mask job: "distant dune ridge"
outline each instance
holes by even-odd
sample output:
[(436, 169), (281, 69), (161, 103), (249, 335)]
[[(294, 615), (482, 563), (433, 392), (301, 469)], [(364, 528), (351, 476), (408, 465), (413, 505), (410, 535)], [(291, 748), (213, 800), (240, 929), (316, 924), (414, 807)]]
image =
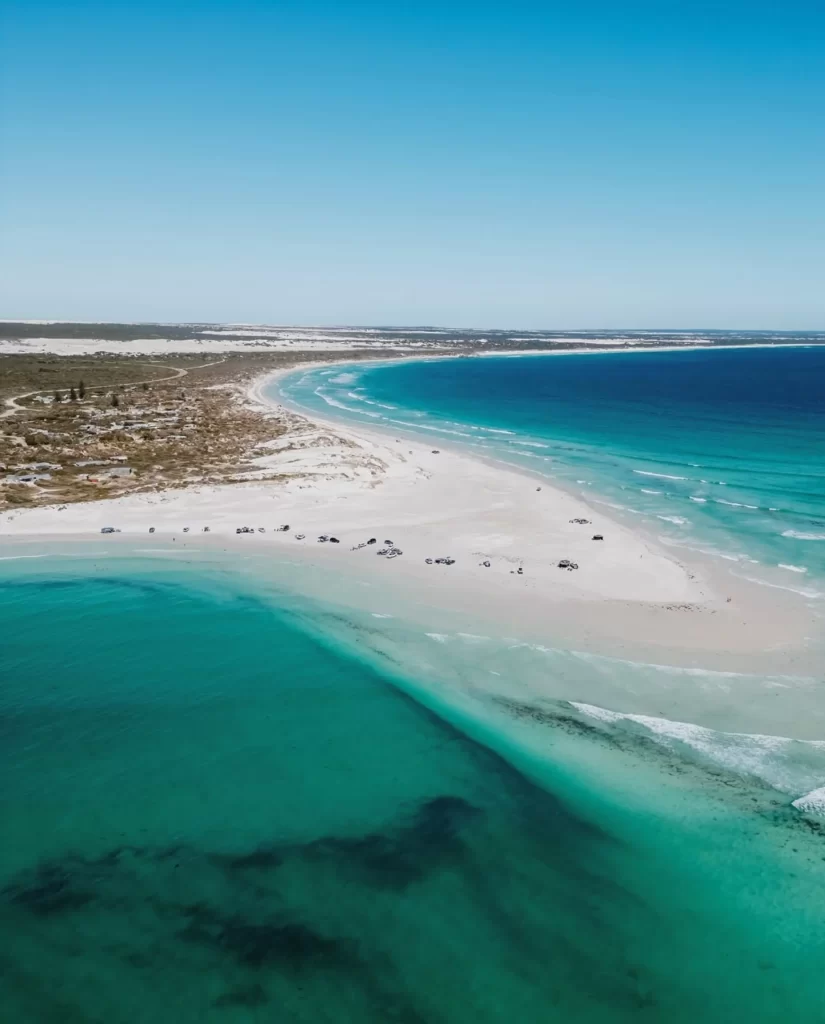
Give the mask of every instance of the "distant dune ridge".
[(499, 351), (550, 350), (581, 347), (617, 347), (815, 343), (825, 343), (825, 332), (644, 330), (540, 331), (440, 327), (436, 326), (295, 326), (281, 325), (184, 323), (177, 324), (69, 322), (38, 320), (17, 321), (0, 320), (0, 353), (51, 353), (57, 355), (85, 355), (103, 352), (124, 354), (217, 353), (289, 349), (310, 351), (335, 347), (343, 350), (378, 347), (420, 352), (448, 346), (477, 351)]

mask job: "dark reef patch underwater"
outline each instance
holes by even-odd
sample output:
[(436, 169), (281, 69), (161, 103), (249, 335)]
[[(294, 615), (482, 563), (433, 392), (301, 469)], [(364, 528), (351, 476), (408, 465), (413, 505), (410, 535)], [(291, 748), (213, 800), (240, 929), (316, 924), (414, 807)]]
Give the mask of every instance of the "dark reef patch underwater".
[[(3, 844), (0, 850), (0, 1020), (5, 1024), (163, 1024), (210, 1021), (346, 1022), (695, 1022), (824, 1020), (819, 975), (824, 945), (806, 861), (791, 880), (782, 844), (757, 841), (738, 804), (727, 819), (713, 803), (704, 819), (682, 829), (629, 799), (626, 807), (612, 803), (560, 772), (529, 778), (511, 762), (419, 704), (373, 667), (312, 632), (305, 619), (255, 593), (250, 584), (182, 565), (133, 562), (123, 574), (76, 559), (70, 573), (38, 562), (35, 571), (7, 567), (0, 591), (0, 711)], [(598, 742), (600, 729), (577, 730), (575, 718), (546, 716), (549, 737), (564, 733), (569, 742)], [(815, 850), (820, 868), (825, 851), (819, 834), (788, 831), (780, 821), (774, 829)], [(539, 714), (514, 705), (502, 711), (502, 722)], [(607, 741), (605, 757), (626, 754)]]

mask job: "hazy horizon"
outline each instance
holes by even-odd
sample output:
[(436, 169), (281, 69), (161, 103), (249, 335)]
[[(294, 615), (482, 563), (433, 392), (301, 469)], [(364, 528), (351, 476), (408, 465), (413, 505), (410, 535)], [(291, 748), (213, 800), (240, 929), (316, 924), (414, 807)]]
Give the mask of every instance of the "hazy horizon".
[(316, 329), (347, 331), (365, 330), (379, 332), (404, 332), (425, 331), (457, 333), (487, 331), (502, 333), (521, 331), (533, 334), (619, 333), (680, 334), (755, 334), (788, 335), (823, 334), (825, 328), (787, 329), (739, 326), (723, 328), (711, 326), (693, 326), (647, 327), (622, 325), (558, 327), (554, 326), (532, 327), (516, 324), (387, 323), (319, 321), (313, 322), (245, 321), (211, 320), (192, 318), (172, 320), (108, 318), (0, 317), (0, 324), (54, 325), (71, 324), (177, 327), (202, 326), (249, 328), (257, 327), (282, 330), (299, 330), (304, 331)]

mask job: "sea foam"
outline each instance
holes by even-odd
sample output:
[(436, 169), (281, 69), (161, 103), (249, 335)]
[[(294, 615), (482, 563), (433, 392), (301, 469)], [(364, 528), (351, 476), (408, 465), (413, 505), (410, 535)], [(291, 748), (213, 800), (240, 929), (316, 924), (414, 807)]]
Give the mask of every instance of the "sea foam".
[(633, 473), (640, 475), (664, 479), (682, 481), (689, 479), (683, 476), (646, 471), (635, 469), (634, 468)]
[(825, 787), (820, 787), (807, 793), (793, 801), (792, 805), (799, 810), (805, 812), (825, 816)]
[[(783, 792), (794, 794), (804, 793), (825, 775), (825, 740), (799, 740), (775, 735), (725, 732), (689, 723), (651, 716), (618, 712), (579, 702), (569, 702), (573, 708), (590, 717), (609, 724), (633, 723), (644, 728), (655, 742), (668, 749), (678, 752), (678, 745), (683, 744), (702, 756), (731, 771), (756, 777)], [(796, 752), (805, 754), (805, 763), (793, 756)], [(797, 800), (810, 799), (814, 794), (809, 792)]]

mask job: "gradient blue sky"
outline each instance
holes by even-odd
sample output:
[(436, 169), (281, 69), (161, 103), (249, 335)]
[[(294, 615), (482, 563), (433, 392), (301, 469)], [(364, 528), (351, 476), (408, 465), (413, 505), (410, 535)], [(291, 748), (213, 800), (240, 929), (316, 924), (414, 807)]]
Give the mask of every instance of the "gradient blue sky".
[(547, 327), (710, 327), (812, 329), (825, 327), (825, 6), (818, 2), (673, 2), (417, 3), (94, 2), (5, 1), (0, 18), (0, 317)]

